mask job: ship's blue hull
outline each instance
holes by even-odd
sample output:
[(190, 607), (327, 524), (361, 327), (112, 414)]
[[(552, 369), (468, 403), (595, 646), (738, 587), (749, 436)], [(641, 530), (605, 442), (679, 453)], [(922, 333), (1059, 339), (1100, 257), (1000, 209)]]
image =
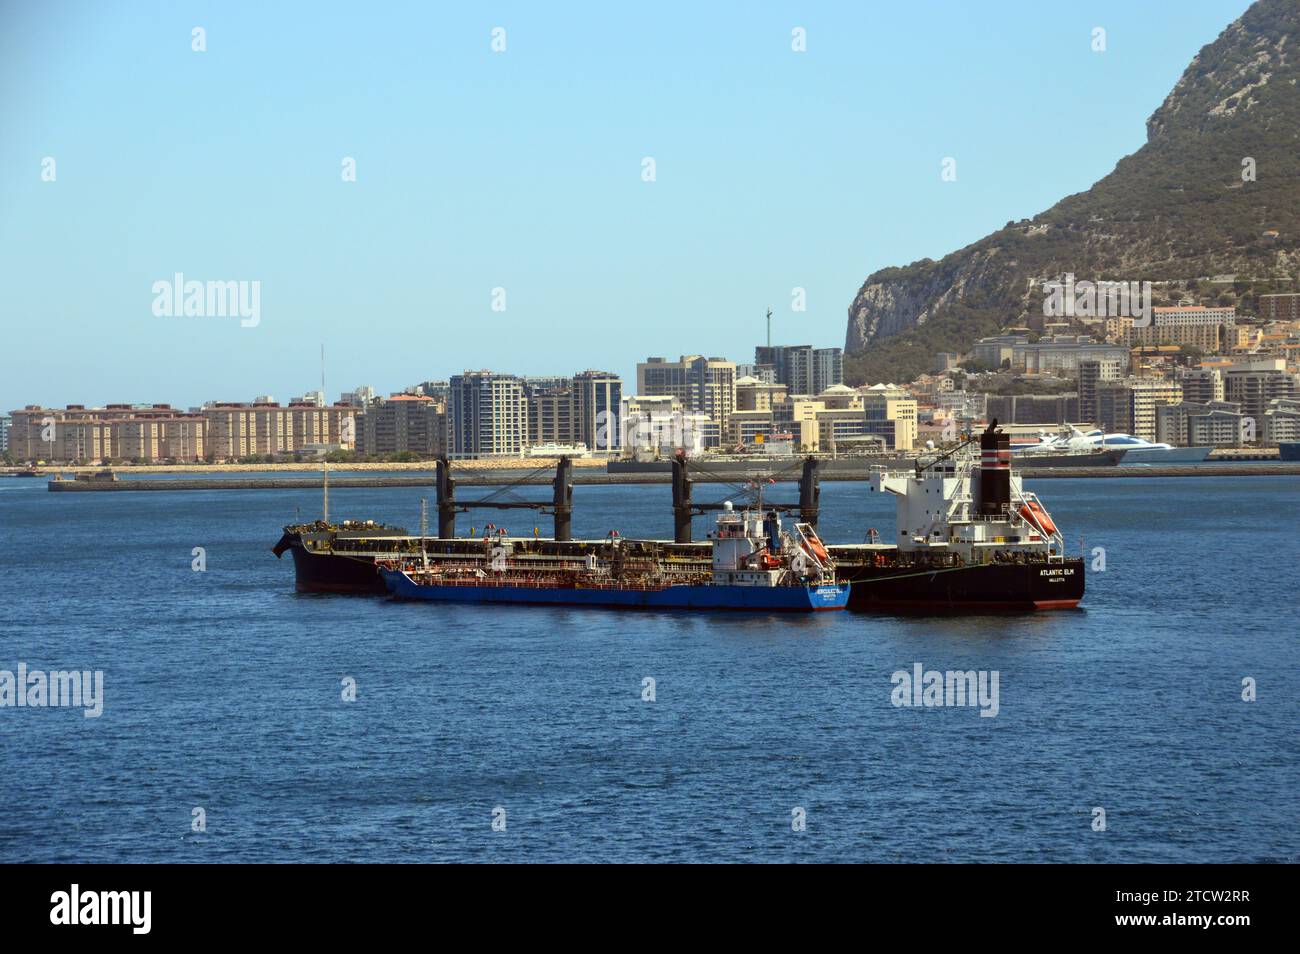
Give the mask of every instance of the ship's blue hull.
[(569, 605), (584, 605), (621, 608), (720, 610), (766, 612), (807, 612), (845, 609), (851, 588), (848, 583), (814, 586), (793, 586), (675, 585), (655, 590), (480, 585), (419, 585), (400, 571), (380, 569), (386, 587), (397, 599), (457, 602)]

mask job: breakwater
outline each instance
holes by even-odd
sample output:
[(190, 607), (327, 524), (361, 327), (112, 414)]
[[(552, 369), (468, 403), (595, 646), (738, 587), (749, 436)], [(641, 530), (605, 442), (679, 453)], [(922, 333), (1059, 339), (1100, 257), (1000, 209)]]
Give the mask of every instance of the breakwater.
[[(273, 477), (269, 478), (193, 478), (97, 480), (50, 480), (47, 487), (52, 492), (112, 492), (230, 490), (295, 490), (324, 488), (322, 478)], [(1034, 468), (1021, 472), (1025, 479), (1056, 478), (1134, 478), (1280, 476), (1300, 476), (1300, 463), (1228, 464), (1205, 464), (1101, 467)], [(329, 485), (334, 489), (392, 487), (434, 488), (434, 477), (430, 474), (411, 476), (354, 477), (330, 477)], [(595, 485), (671, 484), (671, 474), (660, 472), (610, 474), (574, 473), (572, 481), (575, 486)], [(550, 474), (529, 475), (498, 472), (490, 475), (455, 475), (458, 487), (499, 486), (512, 484), (550, 486), (552, 478)], [(740, 483), (758, 475), (692, 472), (691, 479), (697, 483)], [(870, 469), (825, 471), (819, 475), (822, 481), (865, 481), (871, 477)]]

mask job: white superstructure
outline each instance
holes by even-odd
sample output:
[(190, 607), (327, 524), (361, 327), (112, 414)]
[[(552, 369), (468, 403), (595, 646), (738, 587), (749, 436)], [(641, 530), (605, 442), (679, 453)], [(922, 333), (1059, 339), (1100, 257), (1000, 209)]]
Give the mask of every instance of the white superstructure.
[(870, 482), (872, 490), (892, 493), (896, 501), (895, 546), (902, 552), (958, 555), (964, 563), (981, 563), (1010, 554), (1029, 553), (1054, 559), (1063, 558), (1065, 545), (1062, 536), (1036, 495), (1024, 489), (1020, 476), (1011, 471), (1007, 439), (999, 432), (993, 438), (999, 445), (982, 447), (980, 467), (976, 467), (973, 450), (969, 445), (928, 465), (919, 462), (915, 469), (903, 471), (875, 468)]
[(797, 523), (789, 530), (783, 529), (780, 512), (761, 508), (736, 511), (728, 500), (718, 516), (715, 529), (711, 534), (713, 579), (715, 583), (738, 585), (776, 586), (789, 577), (805, 582), (834, 583), (834, 564), (820, 540), (808, 524)]

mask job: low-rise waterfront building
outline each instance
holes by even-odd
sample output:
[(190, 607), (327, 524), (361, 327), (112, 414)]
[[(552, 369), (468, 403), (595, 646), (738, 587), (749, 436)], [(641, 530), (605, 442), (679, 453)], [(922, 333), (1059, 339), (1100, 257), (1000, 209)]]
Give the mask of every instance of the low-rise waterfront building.
[(731, 447), (750, 446), (765, 442), (775, 430), (773, 412), (770, 407), (764, 410), (738, 410), (733, 413), (726, 443)]
[(1272, 400), (1263, 415), (1262, 426), (1256, 430), (1264, 443), (1271, 445), (1300, 441), (1300, 400), (1283, 398)]
[(1243, 442), (1243, 417), (1237, 405), (1221, 401), (1202, 402), (1183, 401), (1157, 406), (1156, 440), (1176, 446), (1238, 447)]
[(680, 400), (672, 395), (639, 395), (623, 399), (619, 416), (620, 444), (625, 455), (670, 455), (680, 449), (691, 455), (702, 454), (716, 425), (704, 414), (684, 409)]

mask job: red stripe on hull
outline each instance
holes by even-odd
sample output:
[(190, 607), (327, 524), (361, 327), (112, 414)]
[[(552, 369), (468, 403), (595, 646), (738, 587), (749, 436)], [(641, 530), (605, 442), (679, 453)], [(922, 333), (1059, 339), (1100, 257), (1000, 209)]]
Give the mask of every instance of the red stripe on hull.
[(849, 605), (849, 610), (858, 612), (887, 611), (913, 611), (943, 613), (957, 611), (972, 612), (1026, 612), (1042, 610), (1071, 609), (1079, 605), (1080, 600), (1002, 601), (972, 600), (871, 600)]

